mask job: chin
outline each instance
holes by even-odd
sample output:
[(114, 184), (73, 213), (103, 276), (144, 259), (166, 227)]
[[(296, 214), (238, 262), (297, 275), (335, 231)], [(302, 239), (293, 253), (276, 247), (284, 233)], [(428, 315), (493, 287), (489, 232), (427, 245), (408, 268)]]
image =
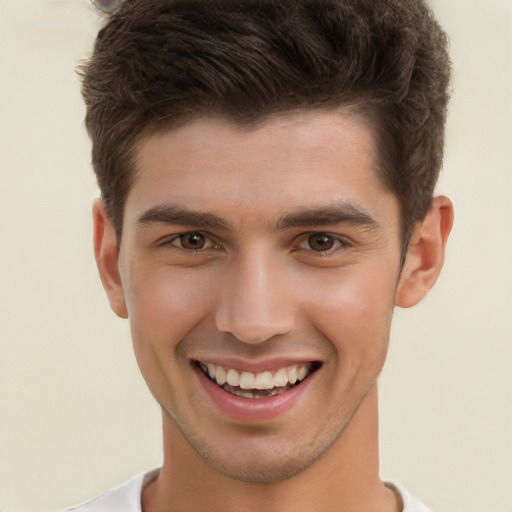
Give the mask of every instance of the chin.
[(242, 482), (268, 484), (280, 482), (291, 478), (305, 470), (315, 463), (329, 448), (340, 434), (329, 437), (319, 438), (304, 447), (296, 446), (291, 446), (285, 443), (260, 440), (255, 442), (245, 444), (242, 442), (228, 447), (220, 453), (215, 450), (208, 449), (200, 443), (192, 446), (206, 464), (215, 471), (232, 479)]
[(231, 463), (223, 464), (217, 460), (212, 461), (204, 460), (212, 469), (223, 475), (235, 480), (248, 483), (263, 484), (268, 484), (280, 482), (291, 478), (304, 470), (312, 464), (317, 459), (309, 460), (298, 460), (278, 461), (275, 459), (262, 464), (261, 460), (258, 464), (248, 464), (247, 462), (240, 464), (235, 464)]

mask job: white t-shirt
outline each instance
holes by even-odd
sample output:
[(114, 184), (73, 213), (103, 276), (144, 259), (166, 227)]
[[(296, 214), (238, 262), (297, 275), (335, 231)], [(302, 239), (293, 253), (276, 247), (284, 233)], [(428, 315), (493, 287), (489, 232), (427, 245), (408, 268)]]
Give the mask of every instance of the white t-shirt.
[[(143, 487), (158, 475), (159, 468), (146, 474), (138, 474), (123, 484), (90, 501), (63, 511), (64, 512), (142, 512), (141, 505), (141, 494)], [(402, 512), (431, 512), (426, 506), (415, 498), (400, 486), (393, 484), (400, 494), (404, 505)]]

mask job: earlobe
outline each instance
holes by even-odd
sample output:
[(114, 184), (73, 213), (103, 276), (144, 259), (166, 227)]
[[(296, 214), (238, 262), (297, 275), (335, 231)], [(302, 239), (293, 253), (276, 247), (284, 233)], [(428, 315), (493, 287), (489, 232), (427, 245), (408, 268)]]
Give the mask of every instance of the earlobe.
[(412, 234), (402, 271), (397, 288), (395, 303), (401, 307), (411, 307), (421, 301), (435, 283), (443, 267), (446, 243), (453, 224), (453, 206), (450, 200), (443, 195), (435, 198), (431, 207), (424, 220)]
[(128, 318), (128, 313), (118, 264), (119, 256), (119, 246), (115, 229), (111, 219), (106, 212), (102, 201), (98, 199), (93, 204), (94, 248), (95, 256), (98, 269), (103, 286), (106, 292), (112, 309), (116, 314), (122, 318)]

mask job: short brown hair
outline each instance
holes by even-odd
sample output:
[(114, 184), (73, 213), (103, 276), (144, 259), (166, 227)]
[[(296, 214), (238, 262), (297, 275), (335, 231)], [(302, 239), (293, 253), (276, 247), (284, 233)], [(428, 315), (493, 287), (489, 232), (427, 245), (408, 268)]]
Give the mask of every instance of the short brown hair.
[(136, 174), (136, 147), (144, 134), (198, 117), (219, 116), (243, 125), (258, 123), (270, 115), (302, 110), (352, 107), (372, 121), (378, 141), (380, 179), (398, 198), (401, 209), (404, 244), (408, 240), (411, 229), (428, 211), (442, 161), (450, 66), (445, 35), (423, 0), (127, 0), (98, 35), (93, 55), (81, 68), (83, 96), (87, 107), (86, 126), (92, 140), (92, 161), (106, 209), (121, 237), (124, 204)]

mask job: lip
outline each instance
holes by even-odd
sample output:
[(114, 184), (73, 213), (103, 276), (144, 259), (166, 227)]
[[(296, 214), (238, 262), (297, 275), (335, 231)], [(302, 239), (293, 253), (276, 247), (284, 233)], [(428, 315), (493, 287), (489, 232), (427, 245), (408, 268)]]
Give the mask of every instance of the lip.
[(215, 406), (227, 416), (236, 421), (243, 423), (254, 423), (266, 421), (277, 418), (298, 405), (301, 400), (316, 376), (317, 371), (310, 375), (302, 382), (298, 385), (280, 394), (269, 397), (254, 399), (242, 397), (228, 393), (215, 383), (208, 379), (196, 365), (195, 370), (202, 387)]
[(228, 368), (232, 368), (240, 372), (245, 371), (256, 373), (267, 371), (273, 372), (278, 370), (283, 367), (295, 366), (317, 362), (317, 360), (308, 359), (284, 358), (283, 357), (265, 361), (257, 361), (240, 358), (224, 358), (221, 360), (214, 357), (212, 358), (206, 358), (198, 360), (199, 362), (210, 363)]

